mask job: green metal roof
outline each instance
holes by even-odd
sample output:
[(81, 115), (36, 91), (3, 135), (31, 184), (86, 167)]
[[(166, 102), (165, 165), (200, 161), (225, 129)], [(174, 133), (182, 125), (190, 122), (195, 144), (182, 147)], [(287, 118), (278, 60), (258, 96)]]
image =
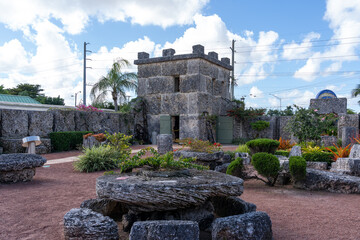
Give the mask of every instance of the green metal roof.
[(11, 95), (5, 94), (0, 94), (0, 101), (9, 102), (23, 103), (36, 104), (41, 104), (41, 103), (32, 98), (28, 96)]

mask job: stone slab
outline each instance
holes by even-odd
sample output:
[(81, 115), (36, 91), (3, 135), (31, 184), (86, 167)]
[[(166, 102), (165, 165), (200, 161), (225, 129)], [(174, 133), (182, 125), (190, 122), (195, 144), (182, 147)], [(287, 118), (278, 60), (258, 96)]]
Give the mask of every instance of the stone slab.
[(310, 190), (319, 190), (340, 193), (355, 193), (360, 194), (360, 177), (344, 175), (338, 173), (312, 169), (307, 168), (306, 180), (297, 183), (293, 186), (300, 188)]
[(22, 182), (31, 181), (36, 172), (35, 168), (30, 168), (32, 169), (24, 169), (16, 171), (8, 171), (4, 172), (0, 171), (0, 183), (11, 183)]
[(76, 240), (80, 239), (85, 240), (91, 240), (95, 239), (100, 240), (119, 240), (118, 227), (115, 221), (110, 218), (99, 213), (95, 212), (90, 209), (84, 208), (74, 208), (65, 214), (64, 219), (64, 235), (66, 240)]
[(46, 161), (46, 159), (39, 155), (33, 154), (0, 154), (0, 182), (7, 183), (12, 183), (24, 181), (31, 181), (35, 173), (35, 168), (40, 167), (44, 165)]
[(272, 240), (272, 224), (269, 216), (264, 212), (252, 212), (239, 215), (237, 215), (221, 218), (216, 219), (213, 224), (212, 229), (212, 240), (220, 240), (224, 239), (241, 240), (247, 239), (262, 240)]
[(173, 143), (172, 134), (159, 134), (157, 137), (157, 145), (158, 153), (160, 154), (164, 154), (168, 152), (172, 152), (173, 150)]
[(130, 236), (129, 240), (175, 240), (173, 239), (180, 240), (199, 240), (199, 228), (197, 223), (192, 221), (184, 221), (170, 220), (168, 221), (162, 220), (158, 221), (143, 221), (135, 222), (131, 229)]
[(145, 172), (131, 173), (119, 175), (108, 175), (97, 178), (96, 185), (96, 190), (98, 198), (103, 198), (112, 199), (124, 203), (131, 209), (142, 212), (161, 211), (173, 210), (183, 208), (187, 208), (202, 205), (211, 197), (220, 196), (240, 196), (243, 191), (243, 180), (239, 178), (213, 171), (202, 171), (191, 169), (188, 170), (161, 172), (151, 172), (150, 176)]
[(16, 171), (24, 169), (40, 167), (44, 165), (46, 163), (46, 159), (43, 157), (39, 155), (33, 154), (20, 154), (17, 153), (13, 154), (4, 154), (0, 155), (0, 171), (4, 172), (9, 171)]
[(345, 98), (332, 98), (328, 99), (310, 99), (310, 104), (309, 108), (314, 109), (318, 109), (318, 113), (321, 114), (327, 114), (331, 113), (342, 114), (340, 113), (346, 114), (347, 110), (347, 99)]
[(306, 162), (307, 164), (307, 168), (309, 168), (321, 170), (327, 170), (328, 168), (328, 163), (326, 162)]
[(292, 147), (289, 154), (289, 157), (294, 156), (302, 156), (301, 150), (301, 146), (298, 146), (296, 145)]
[(330, 171), (335, 172), (351, 175), (360, 177), (360, 159), (358, 158), (338, 158), (336, 162), (332, 163), (332, 166)]
[(29, 136), (40, 136), (41, 138), (46, 137), (50, 136), (49, 135), (53, 130), (53, 120), (54, 118), (52, 113), (47, 111), (29, 111), (29, 127), (28, 132), (29, 130)]
[(349, 156), (349, 158), (353, 158), (360, 159), (360, 144), (354, 144), (351, 149)]
[(21, 138), (27, 136), (28, 136), (28, 125), (29, 127), (28, 111), (19, 110), (3, 109), (1, 112), (1, 120), (2, 118), (1, 125), (1, 135), (2, 137), (13, 138)]

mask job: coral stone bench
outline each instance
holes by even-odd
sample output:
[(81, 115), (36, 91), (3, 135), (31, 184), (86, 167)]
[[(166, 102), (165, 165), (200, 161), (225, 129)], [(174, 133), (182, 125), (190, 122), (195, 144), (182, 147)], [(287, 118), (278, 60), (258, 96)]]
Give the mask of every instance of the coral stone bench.
[(0, 155), (0, 183), (12, 183), (24, 181), (31, 181), (35, 173), (35, 168), (43, 166), (46, 162), (46, 159), (39, 155), (33, 154), (24, 154), (16, 153), (14, 154), (4, 154)]

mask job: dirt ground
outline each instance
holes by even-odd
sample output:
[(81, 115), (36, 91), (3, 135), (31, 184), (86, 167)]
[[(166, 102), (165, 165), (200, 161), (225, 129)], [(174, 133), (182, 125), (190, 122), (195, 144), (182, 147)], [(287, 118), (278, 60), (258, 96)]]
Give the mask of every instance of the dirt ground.
[[(62, 163), (38, 168), (34, 179), (30, 182), (11, 184), (0, 184), (0, 240), (23, 239), (45, 239), (49, 240), (63, 239), (63, 215), (72, 208), (78, 208), (84, 200), (96, 197), (95, 190), (96, 177), (101, 176), (104, 172), (90, 173), (83, 173), (73, 172), (72, 163)], [(360, 195), (351, 195), (322, 192), (311, 192), (294, 189), (290, 186), (281, 186), (269, 187), (258, 181), (253, 180), (245, 182), (245, 190), (241, 198), (249, 202), (256, 203), (258, 211), (264, 211), (268, 213), (272, 221), (274, 239), (360, 239)], [(46, 155), (48, 159), (59, 158), (55, 155)], [(63, 157), (77, 155), (74, 152)]]

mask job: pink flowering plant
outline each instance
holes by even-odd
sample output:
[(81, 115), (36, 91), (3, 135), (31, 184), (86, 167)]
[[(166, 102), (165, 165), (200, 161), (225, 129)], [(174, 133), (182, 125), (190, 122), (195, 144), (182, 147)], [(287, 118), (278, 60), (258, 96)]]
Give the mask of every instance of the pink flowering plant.
[(103, 112), (103, 111), (97, 108), (92, 106), (92, 105), (87, 106), (82, 104), (78, 105), (76, 110), (80, 111), (93, 112)]

